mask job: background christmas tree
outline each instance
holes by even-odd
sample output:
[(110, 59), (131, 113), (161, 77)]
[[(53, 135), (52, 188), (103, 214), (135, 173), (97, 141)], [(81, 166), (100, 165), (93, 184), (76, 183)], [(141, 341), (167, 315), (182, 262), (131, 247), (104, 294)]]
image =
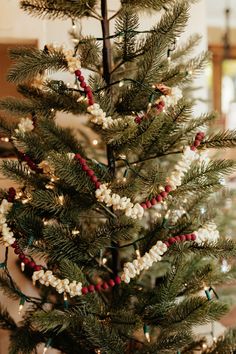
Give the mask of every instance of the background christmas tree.
[[(5, 259), (1, 266), (0, 284), (9, 297), (17, 299), (24, 314), (23, 321), (17, 325), (2, 306), (0, 326), (11, 331), (11, 342), (9, 353), (34, 353), (39, 343), (45, 343), (45, 352), (50, 345), (66, 353), (190, 353), (202, 343), (195, 336), (193, 326), (219, 319), (227, 310), (227, 306), (218, 299), (214, 286), (234, 278), (235, 270), (233, 264), (222, 272), (222, 260), (230, 260), (235, 254), (236, 246), (224, 233), (220, 236), (214, 222), (218, 214), (216, 204), (224, 195), (224, 177), (235, 169), (235, 161), (220, 159), (209, 160), (205, 149), (233, 147), (236, 141), (236, 132), (207, 133), (206, 128), (215, 119), (215, 114), (191, 115), (195, 101), (188, 95), (193, 79), (205, 66), (210, 56), (206, 53), (192, 59), (191, 52), (200, 39), (194, 35), (182, 46), (176, 45), (187, 21), (190, 2), (169, 0), (121, 0), (120, 9), (108, 19), (108, 1), (22, 0), (21, 7), (32, 14), (52, 18), (71, 18), (73, 22), (83, 17), (92, 17), (101, 22), (102, 38), (96, 38), (71, 32), (75, 46), (73, 51), (46, 44), (42, 50), (21, 48), (12, 50), (10, 54), (15, 63), (8, 75), (9, 81), (16, 83), (24, 99), (8, 98), (0, 101), (0, 108), (17, 117), (19, 121), (15, 126), (9, 125), (3, 116), (1, 123), (3, 138), (13, 144), (17, 160), (3, 161), (2, 168), (6, 176), (19, 182), (19, 190), (1, 191), (0, 219), (2, 232), (1, 241), (6, 248)], [(70, 130), (59, 127), (55, 120), (56, 112), (68, 112), (77, 115), (87, 114), (87, 124), (97, 135), (98, 146), (91, 144), (82, 129), (79, 142)], [(31, 297), (13, 281), (8, 266), (8, 249), (11, 245), (27, 276), (32, 277), (38, 289), (38, 297)], [(160, 11), (162, 16), (157, 25), (145, 31), (139, 31), (139, 15), (144, 11)], [(230, 332), (227, 337), (219, 340), (208, 352), (228, 353), (235, 348), (235, 332)], [(67, 70), (75, 75), (75, 87), (69, 88), (62, 80), (46, 79), (45, 72)], [(83, 75), (85, 69), (90, 73), (89, 85)], [(115, 32), (110, 34), (110, 24), (115, 20)]]

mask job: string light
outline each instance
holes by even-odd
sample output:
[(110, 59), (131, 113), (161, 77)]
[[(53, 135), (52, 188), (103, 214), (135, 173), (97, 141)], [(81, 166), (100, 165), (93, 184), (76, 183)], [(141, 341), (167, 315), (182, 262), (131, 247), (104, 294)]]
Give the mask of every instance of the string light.
[(46, 189), (52, 189), (50, 190), (54, 189), (54, 186), (52, 184), (47, 184), (45, 185)]
[(20, 315), (22, 310), (24, 306), (25, 300), (26, 299), (22, 298), (21, 299), (19, 304), (18, 313)]
[(78, 230), (72, 230), (72, 235), (76, 235), (80, 233), (80, 231)]
[(21, 270), (23, 273), (25, 269), (25, 265), (24, 262), (21, 262)]
[(51, 339), (50, 337), (45, 345), (43, 352), (43, 354), (45, 354), (50, 346), (52, 341), (52, 337)]
[(202, 348), (203, 350), (207, 349), (207, 344), (205, 343), (202, 344)]
[(3, 142), (9, 142), (9, 138), (7, 137), (2, 137), (0, 140)]
[(119, 87), (122, 87), (124, 85), (124, 81), (123, 80), (119, 82)]
[(102, 263), (104, 266), (107, 262), (107, 258), (105, 257), (103, 258), (102, 259)]
[(101, 350), (99, 349), (95, 349), (95, 353), (97, 354), (101, 354)]
[(58, 197), (58, 200), (60, 205), (64, 205), (64, 196), (62, 195)]
[(92, 142), (92, 143), (95, 147), (98, 143), (98, 140), (94, 139)]
[(27, 204), (29, 201), (29, 199), (27, 198), (22, 200), (22, 204)]
[(144, 325), (144, 329), (143, 327), (144, 331), (144, 334), (148, 343), (150, 343), (150, 337), (149, 328), (145, 323)]

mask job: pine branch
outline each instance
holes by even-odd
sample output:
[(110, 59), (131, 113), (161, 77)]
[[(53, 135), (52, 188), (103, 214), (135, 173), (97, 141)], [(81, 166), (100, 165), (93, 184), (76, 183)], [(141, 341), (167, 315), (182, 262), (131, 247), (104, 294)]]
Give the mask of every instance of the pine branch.
[(236, 146), (236, 130), (226, 130), (226, 131), (215, 133), (217, 134), (213, 134), (208, 137), (207, 136), (201, 144), (202, 147), (211, 148), (232, 148)]
[(146, 0), (148, 1), (140, 0), (122, 0), (121, 3), (124, 6), (132, 7), (133, 8), (137, 11), (149, 11), (151, 10), (158, 11), (162, 9), (164, 9), (166, 10), (170, 8), (174, 5), (174, 1), (172, 0)]
[(116, 20), (116, 24), (115, 31), (116, 34), (122, 34), (121, 39), (116, 45), (120, 54), (120, 56), (118, 52), (118, 55), (121, 59), (124, 62), (132, 60), (133, 56), (134, 56), (136, 51), (135, 48), (135, 40), (136, 34), (135, 32), (138, 28), (139, 24), (139, 20), (138, 16), (131, 7), (126, 8), (122, 11), (120, 13)]
[(15, 322), (11, 316), (10, 317), (9, 312), (0, 305), (0, 327), (1, 329), (10, 330), (15, 330), (17, 327)]
[(92, 11), (97, 1), (95, 0), (80, 0), (79, 2), (76, 0), (69, 0), (65, 1), (59, 0), (21, 0), (20, 5), (23, 10), (28, 12), (32, 15), (42, 17), (46, 17), (50, 19), (61, 18), (80, 18), (84, 16), (92, 16), (93, 12)]
[(9, 82), (17, 83), (24, 82), (28, 81), (32, 79), (38, 74), (42, 73), (46, 70), (66, 70), (68, 67), (63, 51), (55, 50), (46, 51), (33, 48), (18, 48), (10, 50), (10, 55), (11, 59), (15, 60), (15, 63), (10, 70), (8, 74), (7, 78)]

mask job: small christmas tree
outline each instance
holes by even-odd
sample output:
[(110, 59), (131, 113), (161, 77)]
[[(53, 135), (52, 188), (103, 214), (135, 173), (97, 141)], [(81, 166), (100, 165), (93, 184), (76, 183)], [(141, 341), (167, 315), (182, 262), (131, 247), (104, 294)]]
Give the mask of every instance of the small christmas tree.
[[(227, 311), (227, 306), (219, 300), (213, 287), (234, 277), (234, 266), (222, 273), (221, 262), (235, 255), (236, 247), (233, 241), (218, 232), (215, 220), (214, 198), (224, 189), (223, 180), (235, 167), (235, 162), (228, 160), (209, 160), (207, 149), (233, 147), (236, 142), (236, 132), (207, 133), (207, 126), (215, 119), (215, 114), (205, 114), (195, 118), (191, 113), (195, 102), (188, 94), (193, 79), (204, 67), (209, 57), (207, 53), (191, 59), (191, 51), (200, 39), (193, 35), (185, 45), (176, 46), (176, 41), (187, 23), (190, 0), (122, 0), (118, 11), (109, 18), (107, 0), (21, 0), (21, 7), (33, 15), (55, 18), (71, 18), (73, 22), (84, 17), (91, 17), (102, 23), (102, 37), (83, 36), (72, 31), (74, 51), (45, 44), (44, 49), (14, 48), (10, 54), (15, 63), (8, 75), (8, 80), (15, 83), (24, 99), (6, 98), (0, 101), (0, 108), (20, 119), (15, 126), (9, 125), (3, 117), (0, 125), (3, 138), (13, 143), (16, 159), (3, 162), (2, 169), (6, 176), (18, 182), (19, 188), (1, 192), (0, 220), (1, 224), (1, 241), (6, 250), (5, 262), (1, 263), (0, 285), (10, 298), (17, 299), (25, 319), (17, 325), (2, 306), (0, 326), (11, 331), (10, 353), (36, 353), (39, 343), (45, 343), (44, 354), (50, 346), (68, 354), (107, 353), (189, 353), (201, 343), (192, 329), (195, 325), (217, 320)], [(97, 139), (90, 143), (81, 127), (80, 140), (76, 139), (70, 129), (61, 128), (55, 121), (56, 112), (68, 112), (78, 116), (87, 114), (87, 124)], [(15, 283), (8, 268), (8, 247), (13, 248), (26, 275), (31, 277), (38, 290), (38, 297), (32, 297)], [(144, 31), (139, 31), (139, 14), (144, 11), (162, 11), (162, 16), (157, 25)], [(63, 81), (46, 78), (45, 72), (67, 70), (74, 75), (75, 85), (69, 88)], [(210, 349), (212, 353), (225, 346), (227, 353), (235, 347), (234, 334), (230, 335)], [(115, 32), (110, 34), (110, 22), (115, 20)], [(91, 75), (86, 80), (83, 73)]]

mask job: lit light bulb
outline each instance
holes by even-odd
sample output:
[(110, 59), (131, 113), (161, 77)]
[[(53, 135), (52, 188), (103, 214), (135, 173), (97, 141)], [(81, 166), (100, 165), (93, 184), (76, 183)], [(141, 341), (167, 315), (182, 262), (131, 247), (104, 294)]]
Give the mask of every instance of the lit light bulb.
[(126, 176), (125, 178), (124, 176), (122, 180), (124, 181), (122, 182), (124, 182), (128, 181), (127, 180)]
[(138, 260), (139, 258), (140, 260), (141, 256), (139, 249), (136, 249), (135, 252)]
[(18, 314), (20, 315), (23, 308), (23, 306), (24, 305), (20, 304), (18, 310)]
[(145, 335), (146, 338), (149, 343), (150, 343), (150, 333), (148, 332), (146, 332)]
[(72, 235), (76, 235), (80, 233), (80, 231), (78, 230), (72, 230)]
[(123, 80), (119, 82), (119, 87), (122, 87), (124, 85), (124, 81)]
[(1, 140), (3, 142), (9, 142), (9, 138), (7, 137), (2, 137)]
[(54, 112), (56, 110), (53, 108), (51, 108), (51, 112)]
[(102, 263), (104, 266), (107, 262), (107, 258), (105, 257), (103, 258), (102, 259)]
[(64, 196), (63, 195), (58, 197), (59, 203), (61, 205), (65, 204), (64, 203)]
[(22, 202), (22, 204), (27, 204), (29, 201), (28, 197), (27, 199), (23, 199)]
[(43, 352), (43, 354), (45, 354), (47, 351), (48, 349), (45, 345)]
[(73, 87), (75, 88), (73, 89), (78, 89), (78, 85), (76, 84), (75, 83)]
[(68, 301), (68, 298), (66, 292), (64, 292), (64, 296), (63, 297), (64, 301)]
[(25, 268), (25, 263), (23, 262), (21, 262), (21, 271), (24, 272)]
[(202, 344), (202, 349), (205, 349), (203, 350), (207, 349), (207, 344), (205, 343)]
[(98, 140), (94, 139), (92, 142), (92, 143), (95, 147), (98, 143)]

